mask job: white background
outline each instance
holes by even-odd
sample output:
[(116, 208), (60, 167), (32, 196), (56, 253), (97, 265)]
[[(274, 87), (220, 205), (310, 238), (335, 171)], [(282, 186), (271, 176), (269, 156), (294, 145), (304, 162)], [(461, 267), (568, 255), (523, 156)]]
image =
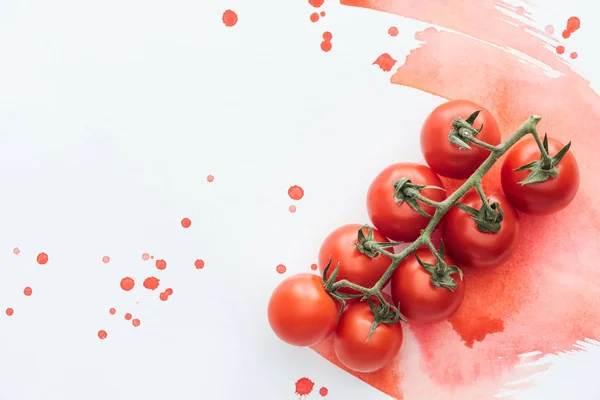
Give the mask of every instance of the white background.
[[(370, 64), (381, 52), (389, 52), (402, 63), (402, 56), (418, 45), (411, 34), (427, 25), (391, 15), (325, 3), (326, 17), (314, 25), (307, 17), (314, 11), (307, 1), (243, 0), (217, 1), (0, 1), (0, 182), (2, 189), (0, 216), (0, 310), (13, 306), (16, 315), (0, 317), (0, 400), (193, 399), (295, 399), (294, 382), (305, 375), (316, 382), (314, 399), (320, 386), (329, 388), (329, 399), (384, 399), (389, 398), (329, 363), (311, 350), (290, 347), (276, 340), (266, 322), (266, 305), (271, 291), (283, 277), (275, 272), (277, 264), (286, 264), (289, 274), (309, 271), (324, 235), (342, 223), (367, 221), (365, 194), (372, 177), (385, 166), (398, 160), (421, 161), (417, 135), (424, 117), (444, 99), (389, 83), (389, 76)], [(540, 384), (520, 393), (518, 399), (563, 399), (578, 388), (577, 399), (600, 399), (600, 389), (593, 375), (600, 365), (600, 349), (591, 346), (581, 354), (548, 357), (554, 366), (534, 380)], [(570, 15), (581, 16), (582, 28), (569, 42), (581, 55), (573, 63), (592, 83), (600, 82), (596, 51), (600, 28), (594, 21), (595, 1), (546, 1), (535, 14), (539, 27), (554, 23), (558, 35)], [(175, 293), (167, 302), (158, 301), (158, 293), (141, 288), (143, 278), (153, 275), (161, 278), (161, 289), (172, 287)], [(169, 262), (166, 271), (159, 271), (140, 257), (144, 251)], [(230, 7), (240, 16), (236, 27), (225, 28), (220, 15)], [(286, 190), (297, 183), (307, 192), (303, 200), (292, 202)], [(321, 34), (326, 30), (333, 32), (333, 51), (320, 51)], [(136, 279), (137, 288), (126, 294), (118, 284), (127, 275)], [(136, 329), (122, 317), (128, 311), (143, 323)], [(36, 255), (44, 250), (51, 259), (44, 267), (35, 262)], [(387, 35), (387, 27), (394, 25), (402, 32), (396, 39)], [(179, 226), (183, 216), (194, 221), (190, 230)], [(193, 268), (197, 257), (207, 262), (203, 271)], [(102, 342), (97, 336), (98, 329), (106, 329), (109, 337)], [(31, 298), (21, 294), (25, 285), (34, 288)], [(287, 210), (294, 202), (298, 209), (294, 215)], [(112, 258), (108, 265), (100, 261), (105, 254)], [(205, 181), (208, 174), (216, 176), (213, 184)]]

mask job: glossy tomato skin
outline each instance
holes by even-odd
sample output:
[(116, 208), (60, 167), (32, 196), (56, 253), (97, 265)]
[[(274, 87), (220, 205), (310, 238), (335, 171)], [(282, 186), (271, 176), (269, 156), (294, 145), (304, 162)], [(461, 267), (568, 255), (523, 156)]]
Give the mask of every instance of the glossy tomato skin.
[(490, 154), (490, 151), (475, 145), (471, 144), (471, 149), (461, 149), (449, 141), (448, 136), (452, 128), (452, 122), (457, 116), (465, 120), (475, 111), (482, 110), (473, 125), (477, 130), (483, 123), (483, 128), (476, 138), (492, 145), (498, 145), (501, 141), (501, 133), (498, 123), (491, 113), (478, 104), (465, 100), (451, 100), (439, 106), (427, 117), (421, 131), (421, 147), (423, 155), (427, 163), (435, 173), (445, 177), (457, 179), (466, 179), (473, 173)]
[[(409, 178), (414, 184), (435, 186), (445, 189), (441, 180), (428, 166), (412, 163), (397, 163), (387, 167), (375, 178), (369, 188), (367, 196), (367, 207), (369, 216), (374, 226), (385, 236), (394, 241), (411, 242), (418, 238), (421, 230), (426, 227), (430, 219), (419, 214), (405, 202), (399, 205), (395, 203), (394, 195), (395, 191), (394, 183), (404, 177)], [(445, 190), (425, 189), (419, 192), (429, 199), (440, 202), (446, 198)], [(432, 216), (436, 208), (420, 203), (424, 211)]]
[[(395, 304), (400, 304), (400, 312), (410, 321), (428, 323), (438, 322), (446, 319), (456, 312), (460, 306), (464, 297), (465, 285), (464, 280), (460, 280), (458, 274), (451, 275), (457, 283), (457, 287), (452, 291), (442, 288), (435, 288), (431, 282), (431, 275), (418, 262), (412, 253), (404, 260), (400, 264), (392, 276), (391, 283), (392, 298)], [(435, 264), (434, 257), (428, 249), (421, 248), (416, 251), (420, 259), (426, 263)], [(448, 265), (457, 265), (446, 253), (445, 260)]]
[[(335, 266), (339, 263), (338, 275), (336, 281), (346, 279), (354, 283), (368, 288), (372, 287), (387, 270), (391, 262), (389, 258), (381, 255), (372, 258), (360, 252), (356, 247), (358, 231), (364, 225), (358, 224), (348, 224), (339, 227), (329, 234), (322, 243), (319, 253), (319, 267), (322, 274), (329, 261), (329, 256), (333, 257), (331, 267), (328, 271), (327, 278), (331, 275)], [(378, 242), (389, 242), (381, 233), (374, 229), (374, 240)], [(351, 288), (341, 288), (339, 292), (348, 293), (359, 293)], [(388, 248), (387, 250), (393, 253), (393, 248)], [(362, 231), (367, 235), (367, 229)]]
[[(550, 178), (544, 182), (524, 185), (518, 184), (528, 176), (531, 171), (513, 171), (517, 168), (529, 163), (540, 159), (540, 151), (534, 138), (526, 138), (517, 143), (509, 152), (502, 165), (501, 174), (502, 187), (506, 196), (516, 209), (525, 213), (537, 215), (551, 214), (565, 208), (573, 199), (578, 191), (580, 179), (578, 166), (575, 158), (570, 149), (557, 166), (559, 173), (556, 178)], [(551, 157), (557, 154), (564, 145), (555, 139), (548, 138), (549, 153)]]
[(309, 346), (320, 342), (329, 336), (335, 328), (339, 311), (339, 305), (324, 289), (321, 277), (308, 273), (303, 273), (288, 277), (280, 283), (272, 293), (268, 306), (268, 320), (273, 331), (280, 339), (289, 344), (297, 346)]
[[(497, 193), (490, 192), (486, 194), (491, 205), (494, 201), (499, 203), (504, 213), (499, 233), (482, 232), (477, 226), (471, 215), (457, 207), (452, 207), (445, 216), (445, 223), (442, 229), (442, 236), (446, 251), (460, 266), (471, 267), (495, 267), (505, 262), (511, 255), (518, 241), (519, 233), (519, 224), (518, 215), (516, 211), (505, 197)], [(478, 210), (482, 207), (482, 201), (476, 191), (469, 191), (459, 202), (464, 205), (472, 207)]]
[(333, 347), (340, 362), (349, 369), (358, 372), (374, 372), (384, 367), (395, 359), (400, 350), (403, 339), (402, 326), (398, 323), (392, 325), (382, 324), (377, 327), (371, 338), (367, 340), (374, 317), (366, 301), (349, 304), (341, 317), (333, 337)]

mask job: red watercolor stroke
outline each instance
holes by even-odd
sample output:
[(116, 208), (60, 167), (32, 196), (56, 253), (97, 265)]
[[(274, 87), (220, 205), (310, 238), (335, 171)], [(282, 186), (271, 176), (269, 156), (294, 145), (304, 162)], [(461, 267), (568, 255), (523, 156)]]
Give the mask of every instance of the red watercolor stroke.
[[(543, 218), (521, 215), (523, 237), (518, 250), (506, 264), (494, 270), (465, 270), (469, 286), (461, 309), (447, 322), (429, 326), (411, 325), (410, 329), (416, 337), (422, 354), (421, 370), (429, 381), (453, 393), (458, 388), (466, 388), (479, 381), (496, 377), (510, 370), (518, 361), (518, 354), (539, 350), (546, 353), (569, 349), (577, 340), (600, 335), (600, 297), (596, 295), (600, 274), (597, 264), (600, 254), (600, 192), (596, 178), (600, 172), (600, 161), (595, 154), (596, 129), (600, 124), (600, 98), (590, 87), (589, 83), (570, 68), (544, 39), (548, 34), (503, 13), (501, 9), (517, 13), (513, 7), (502, 1), (464, 0), (457, 2), (444, 1), (426, 2), (418, 0), (341, 0), (341, 4), (387, 12), (448, 28), (460, 33), (427, 29), (415, 36), (423, 45), (410, 53), (405, 62), (390, 79), (392, 83), (422, 90), (447, 99), (471, 99), (494, 113), (505, 135), (513, 131), (533, 113), (543, 117), (538, 129), (563, 142), (573, 141), (572, 150), (582, 168), (580, 190), (573, 203), (559, 214)], [(402, 398), (402, 385), (408, 388), (412, 381), (401, 382), (402, 367), (394, 365), (374, 374), (356, 376), (395, 398)], [(485, 189), (499, 189), (499, 164), (484, 181)], [(339, 365), (328, 342), (313, 348), (326, 358)], [(535, 59), (541, 65), (535, 65), (506, 49), (513, 49)], [(445, 179), (446, 188), (453, 190), (461, 183)], [(477, 17), (465, 21), (464, 16), (470, 14), (477, 9)], [(556, 71), (558, 77), (550, 76), (542, 67)], [(488, 397), (499, 388), (492, 387)]]

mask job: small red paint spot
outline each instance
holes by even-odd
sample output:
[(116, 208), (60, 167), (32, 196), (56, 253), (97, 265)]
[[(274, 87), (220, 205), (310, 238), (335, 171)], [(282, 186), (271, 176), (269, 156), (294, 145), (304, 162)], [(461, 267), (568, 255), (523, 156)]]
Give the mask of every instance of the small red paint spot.
[(141, 322), (140, 321), (140, 320), (136, 318), (137, 319), (133, 319), (132, 321), (132, 325), (135, 327), (139, 327)]
[(276, 267), (276, 271), (280, 274), (284, 274), (287, 270), (286, 266), (282, 264), (280, 264)]
[(399, 31), (397, 27), (393, 26), (388, 29), (388, 33), (390, 36), (394, 36), (394, 37), (398, 35)]
[(168, 296), (172, 295), (173, 294), (173, 290), (172, 288), (168, 288), (165, 290), (165, 294)]
[(110, 308), (109, 312), (111, 315), (115, 315), (116, 313), (116, 309), (114, 308)]
[(574, 16), (572, 17), (570, 17), (567, 22), (567, 26), (566, 30), (572, 33), (576, 31), (580, 28), (581, 24), (580, 20), (578, 17)]
[(394, 59), (387, 53), (385, 53), (381, 55), (373, 62), (372, 66), (373, 65), (378, 65), (383, 71), (387, 72), (391, 71), (391, 70), (396, 63), (398, 61)]
[(556, 47), (556, 50), (557, 54), (563, 54), (565, 51), (565, 47), (561, 45), (560, 45)]
[(289, 210), (291, 213), (295, 213), (297, 209), (295, 205), (291, 205), (289, 206)]
[(315, 271), (316, 271), (318, 267), (317, 264), (312, 264), (311, 267), (312, 270)]
[(208, 175), (207, 177), (207, 181), (209, 182), (213, 182), (215, 178), (214, 177), (213, 175)]
[(143, 253), (142, 255), (142, 259), (145, 261), (149, 260), (150, 256), (148, 253)]
[(578, 57), (578, 53), (576, 52), (571, 52), (570, 54), (570, 58), (572, 59), (576, 59)]
[(181, 224), (183, 228), (188, 228), (190, 227), (192, 223), (190, 219), (188, 218), (184, 218), (181, 220)]
[(131, 320), (132, 318), (132, 314), (130, 313), (126, 313), (124, 317), (126, 321), (127, 320)]
[(168, 300), (168, 296), (166, 292), (162, 292), (161, 294), (160, 292), (159, 299), (162, 301), (166, 301)]
[(522, 6), (517, 6), (515, 10), (516, 14), (521, 15), (521, 16), (525, 14), (525, 8)]
[(320, 14), (321, 17), (325, 17), (326, 16), (326, 12), (325, 11), (321, 11)]
[(105, 330), (101, 330), (97, 332), (99, 333), (97, 334), (99, 338), (103, 340), (107, 338), (107, 332)]
[(288, 189), (288, 196), (294, 200), (298, 200), (302, 199), (304, 195), (304, 191), (302, 187), (296, 185), (292, 186)]
[(316, 8), (317, 8), (321, 7), (324, 3), (324, 0), (308, 0), (309, 4)]
[(322, 387), (321, 389), (320, 387), (319, 394), (323, 397), (324, 397), (328, 395), (328, 389), (326, 387)]
[(566, 39), (567, 39), (571, 36), (571, 32), (567, 31), (569, 30), (564, 30), (562, 33), (562, 37)]
[(197, 259), (194, 264), (196, 268), (196, 269), (200, 269), (204, 268), (205, 264), (205, 262), (201, 259)]
[(154, 255), (153, 257), (151, 254), (150, 259), (154, 259)]
[(161, 259), (157, 260), (156, 259), (155, 265), (157, 269), (162, 270), (166, 269), (167, 264), (165, 260)]
[(32, 288), (30, 287), (25, 287), (23, 292), (25, 296), (31, 296), (32, 294)]
[(311, 23), (312, 22), (317, 22), (319, 19), (320, 18), (318, 13), (312, 13), (310, 16)]
[(13, 250), (13, 252), (16, 256), (17, 255), (20, 253), (20, 249), (17, 247), (16, 246)]
[(14, 310), (11, 308), (7, 308), (5, 312), (7, 316), (12, 316), (14, 314)]
[(157, 289), (159, 285), (160, 280), (155, 277), (149, 277), (144, 280), (143, 285), (146, 289), (153, 290)]
[(545, 32), (549, 35), (552, 35), (553, 34), (555, 30), (553, 26), (551, 25), (547, 25), (545, 28)]
[(307, 378), (302, 378), (297, 381), (295, 385), (296, 389), (296, 394), (300, 395), (301, 396), (305, 396), (309, 395), (312, 391), (314, 387), (314, 382)]
[(126, 277), (122, 279), (120, 283), (121, 288), (125, 291), (129, 291), (132, 290), (135, 285), (135, 281), (131, 278), (130, 277)]
[(43, 265), (47, 263), (48, 261), (48, 256), (47, 254), (42, 252), (43, 253), (39, 253), (37, 257), (37, 262), (41, 265)]
[(226, 10), (223, 14), (222, 19), (223, 23), (228, 27), (230, 27), (235, 26), (238, 21), (238, 17), (236, 13), (234, 11), (230, 10)]
[(108, 256), (103, 256), (102, 258), (102, 262), (105, 263), (105, 264), (110, 262), (110, 257)]
[(331, 41), (332, 39), (332, 33), (328, 31), (327, 31), (322, 34), (323, 41)]
[(325, 52), (329, 52), (332, 48), (332, 43), (329, 41), (323, 41), (321, 44), (321, 49)]

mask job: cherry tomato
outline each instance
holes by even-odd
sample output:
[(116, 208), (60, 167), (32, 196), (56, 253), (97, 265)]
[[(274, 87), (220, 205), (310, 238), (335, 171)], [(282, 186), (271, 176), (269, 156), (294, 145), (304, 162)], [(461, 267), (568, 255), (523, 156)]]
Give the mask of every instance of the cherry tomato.
[[(367, 255), (360, 252), (356, 247), (358, 232), (363, 225), (357, 224), (347, 224), (338, 228), (328, 235), (322, 244), (319, 253), (319, 263), (320, 271), (323, 272), (329, 261), (332, 256), (331, 266), (328, 271), (327, 278), (331, 275), (336, 265), (339, 263), (338, 275), (336, 281), (346, 279), (353, 283), (369, 288), (372, 287), (387, 270), (391, 262), (388, 257), (381, 255), (372, 258)], [(389, 242), (386, 238), (375, 229), (373, 229), (374, 239), (377, 242)], [(351, 288), (342, 288), (338, 290), (343, 293), (359, 293)], [(387, 251), (393, 252), (393, 248), (388, 248)], [(363, 231), (366, 236), (367, 232), (366, 227)]]
[(329, 296), (324, 288), (321, 277), (308, 273), (303, 273), (288, 277), (279, 284), (272, 294), (268, 306), (268, 320), (273, 331), (280, 339), (289, 344), (299, 346), (309, 346), (318, 343), (326, 338), (332, 333), (336, 326), (339, 310), (339, 303)]
[[(570, 149), (556, 167), (559, 175), (555, 178), (550, 177), (546, 181), (542, 182), (523, 185), (519, 183), (528, 177), (530, 170), (516, 171), (514, 170), (533, 161), (540, 160), (541, 154), (538, 146), (534, 138), (526, 138), (517, 143), (508, 153), (501, 170), (501, 179), (503, 191), (508, 199), (516, 209), (525, 213), (540, 215), (554, 213), (566, 207), (574, 198), (578, 190), (580, 179), (578, 165)], [(550, 156), (555, 156), (564, 146), (561, 142), (548, 137), (548, 148)]]
[(403, 339), (403, 333), (400, 323), (390, 324), (380, 324), (376, 329), (371, 337), (367, 340), (374, 319), (374, 315), (366, 302), (357, 302), (348, 305), (343, 313), (333, 336), (333, 347), (340, 362), (349, 369), (359, 372), (373, 372), (386, 366), (398, 355)]
[(424, 158), (434, 172), (442, 176), (457, 179), (466, 179), (475, 171), (490, 154), (490, 151), (470, 143), (470, 149), (463, 149), (449, 141), (449, 133), (452, 129), (452, 123), (455, 118), (459, 117), (465, 120), (475, 111), (481, 110), (473, 124), (474, 128), (479, 129), (482, 124), (484, 129), (474, 137), (491, 145), (498, 145), (501, 141), (501, 133), (497, 121), (490, 112), (478, 104), (465, 100), (451, 100), (439, 106), (427, 117), (421, 131), (421, 147)]
[[(430, 219), (420, 214), (405, 201), (401, 204), (396, 204), (395, 197), (395, 182), (404, 177), (410, 179), (413, 184), (435, 186), (444, 189), (444, 185), (438, 176), (427, 166), (411, 163), (397, 163), (387, 167), (376, 177), (370, 186), (367, 196), (367, 207), (369, 216), (374, 226), (385, 236), (394, 241), (410, 242), (418, 238), (421, 230), (426, 227)], [(422, 189), (419, 194), (437, 202), (443, 201), (446, 197), (445, 190), (429, 189)], [(428, 214), (433, 215), (435, 211), (434, 207), (418, 202), (422, 209)]]
[[(501, 264), (509, 258), (518, 241), (519, 229), (518, 214), (504, 196), (492, 192), (487, 195), (489, 204), (498, 203), (503, 211), (503, 218), (500, 224), (500, 231), (496, 233), (483, 231), (478, 228), (477, 223), (470, 214), (455, 206), (450, 209), (446, 215), (444, 225), (442, 229), (443, 235), (443, 241), (447, 252), (460, 266), (487, 267), (493, 267)], [(464, 205), (478, 210), (482, 209), (482, 200), (476, 191), (470, 191), (459, 202)]]
[[(392, 276), (391, 283), (392, 298), (395, 304), (400, 304), (400, 311), (407, 319), (418, 322), (425, 322), (429, 323), (441, 321), (451, 316), (460, 306), (464, 296), (465, 285), (457, 273), (450, 276), (458, 283), (454, 291), (443, 288), (436, 288), (431, 281), (431, 274), (420, 265), (413, 253), (402, 261)], [(420, 248), (415, 252), (424, 263), (435, 264), (435, 257), (428, 249)], [(457, 265), (445, 254), (444, 261), (449, 265)]]

